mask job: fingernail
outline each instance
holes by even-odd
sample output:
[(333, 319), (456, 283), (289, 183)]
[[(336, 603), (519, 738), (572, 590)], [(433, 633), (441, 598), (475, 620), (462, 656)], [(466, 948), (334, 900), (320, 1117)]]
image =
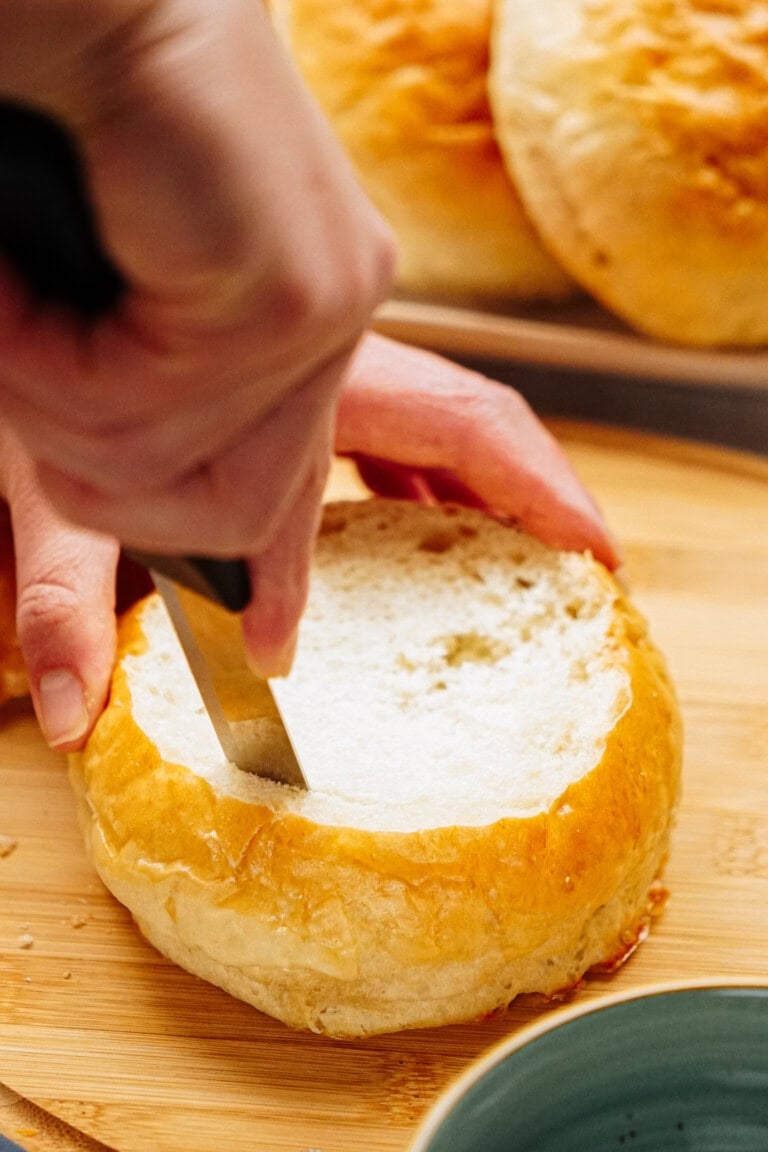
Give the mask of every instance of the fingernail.
[(262, 679), (267, 679), (277, 676), (287, 676), (290, 672), (294, 661), (298, 637), (298, 633), (294, 632), (286, 643), (277, 648), (263, 649), (257, 653), (248, 652), (248, 662), (253, 672)]
[(75, 675), (66, 670), (56, 670), (44, 674), (39, 680), (38, 689), (41, 725), (46, 741), (53, 747), (79, 741), (87, 732), (89, 721), (82, 684)]

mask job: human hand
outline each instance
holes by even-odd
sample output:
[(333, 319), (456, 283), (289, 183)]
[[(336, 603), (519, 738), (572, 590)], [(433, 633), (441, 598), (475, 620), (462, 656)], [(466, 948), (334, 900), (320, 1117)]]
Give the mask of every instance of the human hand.
[(367, 336), (354, 359), (342, 395), (337, 420), (335, 452), (354, 456), (364, 479), (373, 490), (434, 502), (454, 500), (515, 520), (523, 530), (556, 548), (590, 551), (611, 570), (620, 562), (616, 545), (595, 502), (576, 475), (563, 450), (517, 391), (441, 357), (376, 335)]
[[(365, 482), (377, 493), (433, 502), (453, 500), (513, 519), (523, 530), (558, 548), (590, 551), (610, 569), (616, 568), (621, 558), (601, 514), (557, 443), (518, 392), (438, 356), (369, 333), (353, 358), (338, 408), (334, 448), (338, 454), (353, 457)], [(259, 594), (243, 615), (244, 638), (254, 666), (267, 674), (286, 673), (290, 667), (299, 619), (306, 600), (313, 538), (300, 521), (259, 558)]]
[(335, 406), (343, 372), (374, 307), (388, 290), (392, 261), (390, 237), (362, 194), (329, 130), (288, 65), (261, 4), (247, 0), (12, 0), (0, 6), (0, 96), (39, 107), (67, 126), (78, 146), (103, 245), (128, 287), (116, 310), (90, 326), (30, 298), (8, 268), (0, 271), (0, 409), (35, 462), (39, 484), (67, 518), (144, 550), (246, 557), (258, 596), (260, 556), (287, 538), (311, 539), (332, 449)]
[[(341, 397), (335, 436), (336, 451), (352, 456), (374, 491), (426, 500), (450, 499), (479, 506), (516, 519), (524, 529), (559, 547), (591, 550), (610, 567), (616, 566), (618, 555), (601, 517), (558, 446), (516, 392), (443, 359), (369, 335), (355, 357)], [(18, 627), (37, 713), (50, 743), (62, 749), (78, 747), (99, 714), (106, 694), (114, 653), (114, 602), (118, 547), (113, 539), (69, 525), (53, 510), (39, 486), (31, 460), (14, 435), (0, 425), (0, 490), (11, 506), (18, 581)], [(275, 654), (290, 653), (306, 594), (312, 538), (299, 523), (294, 536), (285, 537), (262, 558), (261, 596), (243, 615), (244, 636), (255, 664), (270, 673), (288, 670), (275, 666)]]

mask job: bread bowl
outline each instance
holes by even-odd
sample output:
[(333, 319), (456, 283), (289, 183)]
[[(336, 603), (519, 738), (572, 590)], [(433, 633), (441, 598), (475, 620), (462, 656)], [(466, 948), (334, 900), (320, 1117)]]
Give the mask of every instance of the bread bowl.
[(16, 585), (12, 530), (7, 507), (0, 506), (0, 704), (10, 699), (26, 696), (29, 690), (28, 678), (15, 624), (16, 600)]
[[(292, 723), (311, 784), (308, 794), (238, 772), (222, 756), (160, 600), (152, 594), (123, 616), (111, 698), (84, 751), (70, 757), (70, 774), (90, 855), (105, 884), (130, 910), (145, 937), (174, 962), (294, 1027), (347, 1038), (471, 1019), (500, 1009), (523, 992), (553, 993), (576, 982), (592, 966), (629, 950), (647, 923), (650, 894), (666, 857), (679, 789), (680, 721), (673, 686), (645, 625), (612, 578), (590, 555), (555, 551), (476, 510), (375, 499), (326, 506), (294, 671), (285, 686), (302, 710)], [(227, 661), (228, 637), (221, 631), (221, 660)], [(265, 722), (265, 755), (272, 738)]]
[(368, 195), (394, 229), (398, 253), (397, 280), (399, 289), (413, 294), (558, 299), (574, 294), (575, 285), (541, 243), (502, 161), (495, 137), (486, 91), (492, 0), (387, 0), (383, 4), (375, 0), (270, 0), (270, 9), (297, 66), (349, 156)]
[(718, 6), (692, 0), (653, 3), (636, 0), (496, 0), (490, 84), (496, 136), (526, 208), (547, 246), (584, 288), (637, 329), (665, 341), (702, 346), (761, 345), (768, 340), (768, 45), (764, 9), (745, 0)]

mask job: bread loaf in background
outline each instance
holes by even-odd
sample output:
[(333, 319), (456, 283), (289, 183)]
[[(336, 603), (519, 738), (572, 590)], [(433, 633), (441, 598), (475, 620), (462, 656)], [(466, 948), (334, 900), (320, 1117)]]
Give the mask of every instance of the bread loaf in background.
[(496, 0), (491, 89), (497, 136), (529, 213), (550, 249), (579, 282), (619, 316), (653, 337), (695, 345), (758, 345), (768, 341), (768, 12), (753, 0), (714, 3), (702, 0)]
[[(672, 685), (643, 622), (606, 571), (591, 556), (555, 551), (475, 510), (373, 499), (326, 506), (294, 670), (283, 688), (293, 694), (292, 726), (311, 786), (308, 794), (242, 773), (225, 761), (160, 600), (152, 594), (123, 618), (110, 701), (83, 753), (69, 757), (85, 838), (103, 883), (130, 909), (142, 933), (171, 960), (292, 1026), (344, 1038), (472, 1019), (503, 1007), (521, 993), (552, 993), (572, 985), (593, 965), (625, 953), (645, 931), (650, 893), (666, 857), (679, 787), (680, 721)], [(272, 755), (275, 734), (264, 703), (263, 755)], [(233, 635), (217, 631), (225, 671)], [(233, 674), (231, 690), (238, 700), (246, 690)]]
[(505, 170), (494, 134), (487, 93), (491, 0), (307, 0), (269, 0), (273, 16), (300, 71), (347, 152), (368, 195), (394, 229), (398, 252), (397, 286), (413, 294), (559, 299), (576, 291), (571, 280), (542, 245)]
[(694, 346), (754, 346), (768, 343), (768, 19), (755, 0), (713, 5), (706, 0), (341, 0), (271, 0), (272, 11), (295, 61), (346, 149), (369, 195), (394, 228), (399, 248), (399, 287), (409, 293), (456, 300), (489, 297), (510, 301), (566, 298), (580, 287), (633, 328), (658, 340)]

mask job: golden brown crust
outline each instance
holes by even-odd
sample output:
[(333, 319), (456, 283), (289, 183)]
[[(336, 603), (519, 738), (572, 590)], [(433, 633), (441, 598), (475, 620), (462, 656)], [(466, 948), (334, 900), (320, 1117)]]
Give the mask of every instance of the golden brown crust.
[(0, 504), (0, 704), (9, 699), (27, 695), (29, 690), (28, 679), (15, 625), (16, 587), (12, 532), (7, 508)]
[(274, 0), (271, 6), (303, 77), (321, 105), (370, 196), (395, 231), (399, 251), (398, 286), (410, 292), (561, 298), (574, 292), (574, 285), (540, 243), (502, 162), (494, 132), (486, 88), (492, 0), (431, 0), (415, 5), (407, 0), (337, 0)]
[[(553, 993), (573, 983), (591, 966), (620, 952), (646, 912), (648, 894), (666, 856), (679, 787), (681, 739), (679, 712), (663, 660), (649, 641), (643, 621), (604, 574), (607, 594), (616, 599), (610, 639), (615, 661), (627, 670), (629, 701), (605, 740), (604, 752), (594, 769), (567, 787), (547, 812), (478, 827), (441, 827), (398, 833), (316, 824), (283, 806), (251, 803), (220, 791), (184, 766), (167, 763), (134, 719), (124, 659), (146, 649), (140, 605), (121, 621), (118, 662), (110, 701), (83, 754), (71, 757), (71, 779), (80, 798), (83, 826), (96, 866), (108, 887), (132, 909), (144, 934), (174, 960), (292, 1025), (345, 1036), (448, 1023), (487, 1014), (525, 992)], [(218, 951), (214, 936), (229, 939)]]

